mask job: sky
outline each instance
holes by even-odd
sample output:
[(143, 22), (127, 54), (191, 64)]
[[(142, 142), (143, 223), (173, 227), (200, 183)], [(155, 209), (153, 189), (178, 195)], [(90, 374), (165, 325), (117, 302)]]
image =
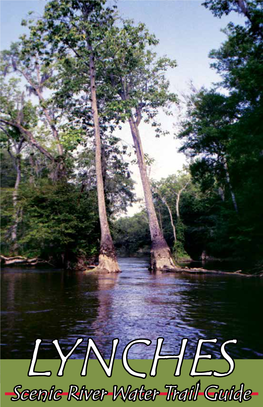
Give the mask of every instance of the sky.
[[(160, 42), (156, 49), (159, 56), (165, 55), (177, 61), (177, 67), (167, 73), (170, 81), (171, 90), (179, 95), (189, 93), (189, 85), (191, 80), (196, 88), (204, 86), (209, 88), (213, 82), (218, 82), (221, 78), (210, 68), (209, 51), (219, 48), (220, 44), (226, 39), (225, 34), (221, 31), (230, 20), (236, 23), (242, 23), (242, 17), (234, 13), (219, 19), (213, 16), (211, 12), (202, 6), (202, 0), (118, 0), (117, 4), (122, 17), (145, 23), (150, 32), (154, 33)], [(185, 156), (177, 151), (181, 144), (175, 137), (178, 120), (178, 109), (174, 108), (174, 117), (168, 117), (162, 114), (160, 118), (163, 128), (170, 131), (170, 135), (156, 139), (152, 128), (142, 123), (140, 129), (144, 152), (155, 160), (151, 168), (151, 177), (158, 180), (174, 173), (181, 169), (186, 162)], [(26, 17), (29, 10), (42, 14), (46, 0), (1, 0), (1, 49), (7, 49), (12, 41), (16, 41), (21, 34), (25, 32), (26, 28), (21, 26), (21, 20)], [(143, 197), (142, 189), (137, 168), (132, 166), (133, 177), (136, 182), (136, 193), (139, 198)], [(126, 124), (118, 134), (124, 143), (132, 144), (131, 134)], [(139, 208), (138, 204), (129, 209), (128, 214), (133, 215)]]

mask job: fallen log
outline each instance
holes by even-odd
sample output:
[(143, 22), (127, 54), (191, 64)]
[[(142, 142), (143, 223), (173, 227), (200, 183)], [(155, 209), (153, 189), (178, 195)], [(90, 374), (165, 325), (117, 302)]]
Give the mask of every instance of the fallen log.
[(47, 261), (37, 258), (38, 257), (32, 258), (31, 259), (21, 256), (15, 256), (9, 257), (1, 255), (0, 254), (1, 265), (4, 266), (22, 265), (33, 266), (40, 264), (48, 264), (52, 266), (53, 268), (53, 265)]
[(201, 268), (195, 268), (183, 267), (181, 268), (179, 267), (174, 270), (170, 271), (172, 272), (179, 273), (184, 273), (196, 275), (199, 274), (208, 274), (227, 275), (236, 275), (244, 277), (263, 277), (263, 273), (245, 273), (241, 270), (234, 271), (230, 271), (212, 270)]

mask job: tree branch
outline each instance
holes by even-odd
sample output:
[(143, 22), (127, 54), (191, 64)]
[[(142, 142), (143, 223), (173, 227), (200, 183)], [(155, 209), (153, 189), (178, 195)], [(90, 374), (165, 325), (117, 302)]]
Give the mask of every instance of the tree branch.
[(23, 134), (25, 138), (28, 142), (30, 144), (36, 148), (52, 162), (56, 161), (55, 160), (53, 156), (43, 147), (37, 142), (30, 131), (24, 128), (21, 124), (14, 122), (1, 118), (0, 119), (0, 123), (3, 123), (7, 125), (18, 129)]

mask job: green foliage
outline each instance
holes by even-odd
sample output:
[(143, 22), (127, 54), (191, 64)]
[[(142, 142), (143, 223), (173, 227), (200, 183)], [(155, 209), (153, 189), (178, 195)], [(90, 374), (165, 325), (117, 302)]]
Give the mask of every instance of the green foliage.
[(178, 137), (184, 141), (181, 150), (194, 159), (191, 165), (191, 172), (194, 180), (204, 194), (207, 207), (203, 219), (209, 230), (206, 239), (205, 248), (211, 254), (219, 257), (228, 256), (248, 257), (257, 259), (262, 257), (263, 229), (261, 204), (263, 197), (262, 168), (263, 135), (262, 116), (263, 112), (262, 97), (262, 65), (263, 46), (262, 35), (262, 5), (257, 1), (224, 1), (210, 0), (203, 3), (218, 17), (236, 10), (247, 18), (245, 26), (241, 26), (230, 23), (225, 31), (227, 39), (218, 50), (214, 50), (209, 54), (214, 61), (212, 66), (222, 76), (223, 80), (219, 85), (227, 90), (221, 93), (216, 89), (207, 90), (203, 89), (189, 97), (187, 116), (182, 123), (182, 128)]
[(185, 235), (186, 227), (183, 223), (181, 219), (179, 219), (176, 223), (177, 240), (176, 241), (172, 247), (172, 252), (177, 262), (181, 260), (182, 259), (190, 258), (188, 254), (185, 249)]
[(168, 69), (176, 67), (176, 62), (165, 56), (158, 58), (152, 47), (157, 45), (158, 41), (154, 35), (149, 33), (145, 25), (141, 23), (137, 25), (131, 20), (124, 20), (122, 25), (112, 27), (105, 40), (105, 58), (107, 62), (103, 72), (108, 92), (109, 100), (106, 106), (107, 113), (111, 115), (120, 121), (125, 121), (134, 114), (138, 123), (143, 119), (146, 123), (150, 123), (153, 127), (158, 138), (163, 132), (157, 120), (157, 116), (161, 107), (169, 115), (171, 112), (170, 108), (172, 104), (177, 102), (177, 96), (169, 90), (169, 82), (166, 77), (166, 73)]
[(12, 200), (13, 188), (6, 187), (2, 187), (1, 190), (0, 198), (1, 214), (1, 240), (0, 238), (1, 244), (1, 251), (2, 253), (7, 255), (10, 253), (11, 249), (10, 245), (11, 229), (12, 222), (13, 218), (13, 214), (14, 212)]
[(176, 174), (168, 176), (167, 178), (163, 178), (159, 181), (152, 181), (152, 187), (154, 199), (154, 202), (162, 229), (166, 239), (168, 241), (177, 260), (182, 257), (187, 257), (184, 247), (185, 243), (185, 226), (180, 216), (181, 212), (182, 199), (184, 195), (193, 189), (189, 172), (185, 169), (184, 171), (180, 171)]
[[(6, 119), (11, 121), (15, 121), (19, 120), (20, 124), (26, 129), (30, 129), (34, 128), (37, 124), (37, 114), (36, 109), (31, 100), (25, 101), (25, 95), (19, 88), (20, 83), (19, 79), (12, 78), (7, 82), (2, 76), (0, 81), (1, 88), (0, 103), (1, 109), (0, 107), (1, 118)], [(17, 130), (12, 129), (13, 133)], [(1, 132), (1, 136), (3, 136), (3, 132)]]
[(1, 187), (4, 188), (11, 188), (14, 186), (16, 178), (16, 172), (12, 162), (9, 155), (8, 154), (7, 150), (1, 149), (0, 154), (0, 169)]
[[(120, 20), (115, 6), (109, 8), (105, 0), (87, 2), (83, 0), (51, 0), (46, 5), (43, 18), (25, 20), (21, 23), (29, 28), (29, 34), (21, 36), (20, 41), (1, 53), (1, 72), (10, 79), (2, 78), (0, 130), (2, 153), (2, 222), (3, 250), (8, 253), (12, 223), (16, 212), (18, 219), (18, 241), (20, 253), (50, 259), (57, 265), (68, 266), (97, 253), (99, 236), (94, 158), (94, 147), (91, 143), (93, 128), (90, 94), (89, 60), (92, 50), (95, 61), (97, 94), (102, 144), (102, 168), (108, 214), (111, 218), (124, 211), (135, 199), (127, 159), (127, 152), (113, 132), (132, 116), (137, 125), (143, 120), (154, 128), (157, 137), (164, 134), (157, 117), (161, 108), (170, 115), (172, 105), (177, 102), (177, 96), (170, 91), (166, 73), (177, 64), (166, 56), (159, 58), (153, 49), (159, 42), (142, 23), (136, 24), (131, 20)], [(222, 82), (215, 87), (194, 92), (188, 99), (186, 116), (178, 136), (182, 141), (181, 151), (191, 158), (190, 172), (173, 175), (153, 184), (155, 206), (164, 235), (178, 258), (188, 253), (194, 258), (199, 258), (203, 250), (216, 257), (250, 256), (256, 259), (262, 257), (263, 231), (262, 217), (263, 185), (263, 150), (262, 103), (263, 81), (262, 2), (255, 0), (208, 0), (203, 3), (218, 18), (236, 11), (245, 17), (245, 25), (229, 24), (224, 31), (228, 39), (216, 50), (211, 50), (212, 67), (222, 76)], [(150, 243), (146, 212), (142, 212), (130, 218), (121, 218), (114, 224), (116, 245), (125, 255), (145, 251)], [(13, 188), (21, 167), (21, 181), (16, 198)], [(56, 176), (60, 170), (63, 175), (61, 183)], [(176, 202), (180, 193), (179, 215)], [(175, 242), (172, 223), (177, 231)]]
[[(38, 186), (23, 185), (20, 190), (19, 201), (19, 206), (23, 214), (23, 219), (19, 225), (19, 236), (18, 241), (21, 253), (30, 257), (35, 256), (48, 260), (55, 265), (67, 267), (74, 265), (80, 257), (90, 258), (97, 254), (99, 243), (99, 226), (96, 199), (96, 195), (93, 190), (88, 193), (71, 184), (59, 184), (53, 185), (45, 181), (41, 181)], [(8, 212), (8, 201), (10, 207), (10, 195), (7, 189), (3, 194), (5, 200), (4, 211), (4, 217), (7, 218)]]
[(206, 8), (210, 9), (215, 16), (221, 18), (224, 14), (227, 15), (233, 11), (243, 15), (247, 18), (246, 25), (248, 26), (252, 33), (259, 33), (262, 26), (262, 0), (207, 0), (202, 3)]
[(151, 242), (146, 211), (142, 211), (131, 217), (123, 217), (118, 219), (114, 224), (113, 233), (113, 237), (115, 242), (115, 246), (119, 254), (125, 256), (141, 255), (141, 256), (149, 254)]
[[(43, 18), (22, 21), (29, 29), (29, 35), (23, 35), (17, 43), (12, 44), (9, 50), (2, 52), (1, 68), (4, 74), (9, 76), (9, 81), (3, 80), (2, 108), (0, 120), (3, 127), (1, 132), (2, 146), (9, 151), (11, 147), (17, 151), (16, 142), (22, 139), (26, 146), (19, 158), (22, 165), (22, 182), (18, 191), (8, 195), (3, 203), (6, 209), (4, 233), (5, 239), (5, 249), (8, 249), (13, 213), (21, 213), (18, 223), (18, 241), (19, 251), (29, 256), (35, 255), (66, 267), (78, 261), (79, 257), (86, 259), (98, 253), (98, 227), (97, 198), (95, 192), (96, 181), (94, 161), (94, 148), (89, 139), (93, 132), (90, 97), (89, 75), (87, 62), (89, 57), (89, 44), (95, 48), (95, 57), (101, 55), (100, 42), (114, 22), (115, 7), (107, 8), (104, 1), (99, 1), (87, 3), (83, 1), (54, 1), (47, 3)], [(109, 217), (126, 210), (128, 205), (134, 200), (133, 185), (125, 158), (125, 149), (120, 147), (119, 140), (112, 134), (115, 127), (108, 116), (101, 114), (101, 130), (103, 144), (102, 161), (107, 207)], [(104, 94), (98, 97), (100, 113), (104, 111)], [(10, 198), (14, 194), (18, 194), (13, 201), (13, 212)], [(23, 77), (22, 84), (12, 76)], [(13, 153), (13, 161), (16, 162), (16, 157)], [(14, 186), (10, 180), (8, 186)], [(78, 58), (74, 51), (82, 57)], [(24, 86), (24, 91), (19, 90)]]

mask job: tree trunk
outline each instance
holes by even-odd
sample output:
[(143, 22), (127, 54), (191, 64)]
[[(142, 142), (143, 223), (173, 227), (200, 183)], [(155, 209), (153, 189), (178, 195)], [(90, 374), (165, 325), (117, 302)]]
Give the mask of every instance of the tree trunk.
[(112, 239), (107, 218), (105, 199), (101, 157), (102, 152), (101, 149), (101, 144), (99, 120), (97, 105), (95, 75), (94, 54), (91, 45), (89, 45), (90, 57), (89, 61), (90, 73), (91, 96), (91, 100), (93, 119), (94, 123), (95, 143), (96, 148), (95, 159), (96, 171), (97, 187), (98, 203), (101, 234), (100, 250), (99, 259), (99, 264), (95, 271), (112, 272), (120, 272)]
[(161, 197), (161, 198), (167, 209), (169, 214), (171, 226), (172, 226), (174, 241), (175, 244), (177, 240), (176, 232), (176, 230), (173, 220), (173, 218), (171, 210), (166, 200), (164, 199), (166, 198)]
[(226, 174), (226, 179), (229, 186), (229, 188), (231, 195), (232, 200), (235, 211), (238, 213), (238, 208), (236, 199), (232, 186), (230, 178), (230, 173), (229, 175), (228, 167), (226, 159), (224, 159), (224, 166)]
[(22, 136), (18, 143), (14, 143), (15, 155), (8, 147), (8, 152), (10, 156), (14, 166), (16, 173), (16, 180), (12, 196), (13, 208), (13, 220), (10, 232), (11, 232), (11, 248), (13, 253), (17, 255), (18, 246), (17, 237), (17, 233), (19, 221), (19, 215), (20, 211), (17, 207), (18, 202), (18, 191), (21, 179), (21, 159), (20, 154), (22, 150), (24, 142), (25, 142), (25, 138)]
[(33, 135), (29, 130), (25, 129), (22, 125), (17, 122), (4, 119), (0, 118), (0, 122), (15, 128), (18, 129), (28, 143), (40, 151), (47, 159), (53, 163), (54, 163), (54, 159), (52, 155), (43, 147), (41, 146), (33, 136)]
[(151, 254), (151, 270), (155, 272), (164, 271), (169, 271), (176, 270), (176, 267), (172, 258), (170, 250), (164, 238), (159, 226), (157, 217), (153, 202), (150, 184), (147, 174), (147, 169), (145, 161), (139, 132), (138, 127), (132, 115), (129, 119), (129, 123), (132, 135), (137, 157), (140, 172), (144, 193), (147, 212), (148, 216), (151, 239), (152, 243)]
[(176, 212), (177, 220), (181, 219), (180, 218), (180, 198), (181, 192), (180, 190), (177, 194), (176, 199)]
[(13, 219), (13, 224), (11, 229), (11, 233), (12, 251), (17, 254), (18, 247), (17, 238), (17, 234), (19, 219), (19, 209), (17, 208), (18, 190), (20, 184), (21, 178), (21, 160), (19, 155), (17, 155), (15, 159), (16, 174), (16, 180), (12, 198), (13, 202), (13, 212), (14, 210)]
[(160, 208), (158, 209), (158, 213), (159, 217), (158, 215), (159, 221), (159, 223), (162, 234), (163, 232), (162, 215), (161, 214)]
[(176, 212), (177, 218), (179, 221), (180, 217), (180, 200), (182, 192), (185, 190), (189, 183), (188, 181), (183, 188), (181, 188), (177, 194), (176, 203)]
[(239, 7), (241, 12), (242, 13), (248, 18), (251, 23), (251, 15), (250, 15), (247, 3), (247, 1), (241, 0), (235, 0)]

